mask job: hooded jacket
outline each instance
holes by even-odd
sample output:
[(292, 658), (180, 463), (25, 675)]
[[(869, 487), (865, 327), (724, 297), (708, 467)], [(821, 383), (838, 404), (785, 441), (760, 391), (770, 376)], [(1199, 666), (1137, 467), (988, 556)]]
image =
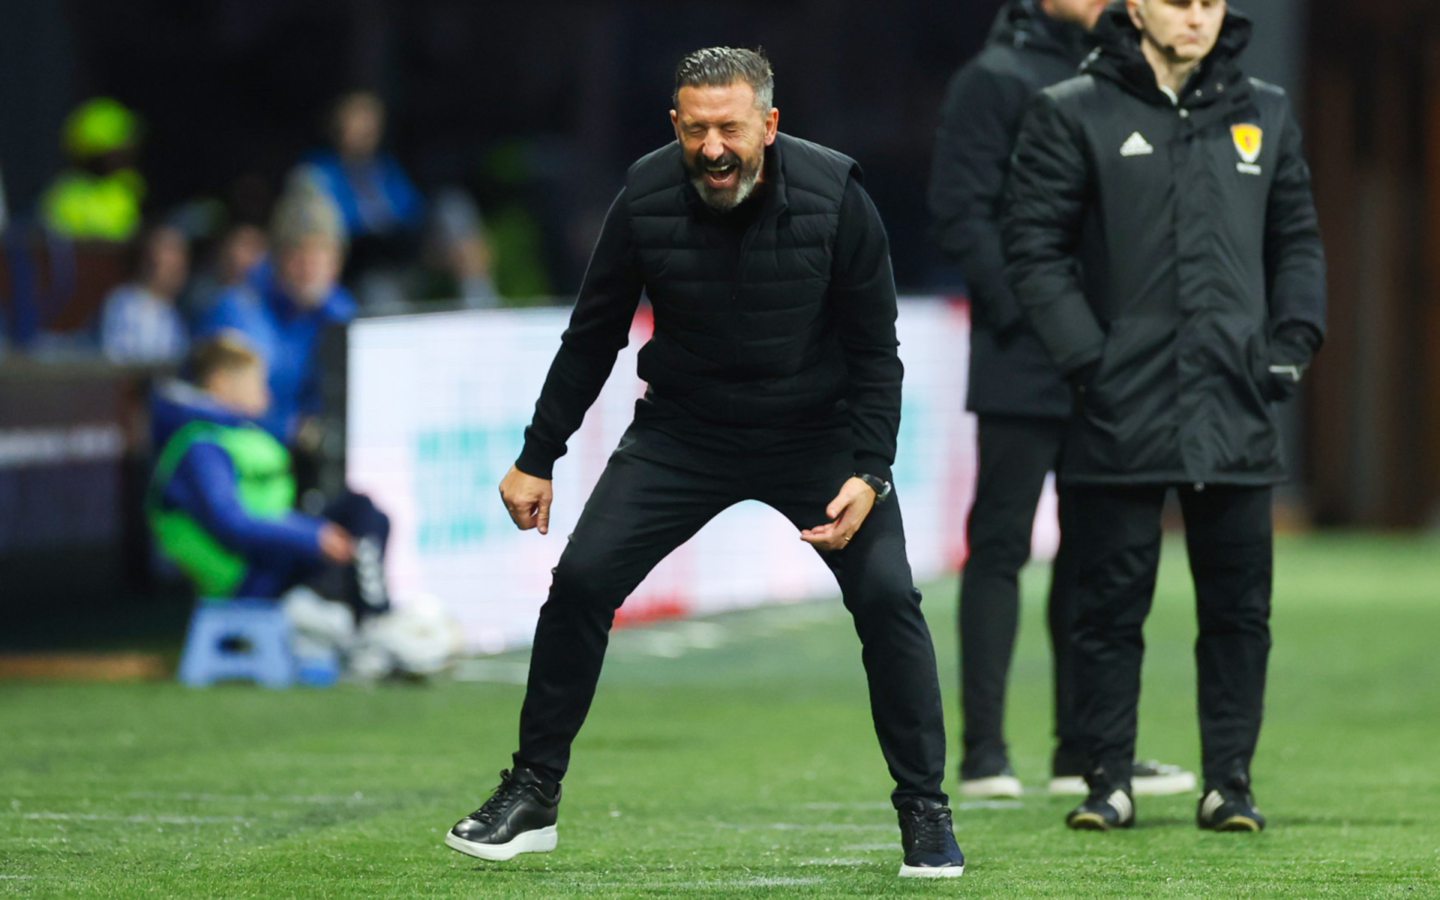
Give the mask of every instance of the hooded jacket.
[(321, 404), (321, 367), (319, 358), (321, 341), (328, 328), (347, 324), (356, 315), (356, 301), (346, 289), (336, 284), (316, 307), (303, 307), (286, 294), (271, 261), (258, 266), (245, 283), (222, 294), (196, 330), (198, 338), (209, 337), (226, 330), (238, 330), (267, 362), (272, 406), (259, 424), (283, 443), (291, 442), (302, 418), (319, 411)]
[(1025, 322), (1023, 312), (1006, 279), (1001, 232), (1000, 206), (1012, 150), (1028, 105), (1038, 90), (1074, 76), (1091, 45), (1081, 27), (1052, 20), (1037, 9), (1037, 0), (1011, 0), (998, 14), (983, 51), (958, 70), (949, 83), (937, 132), (928, 196), (935, 238), (945, 255), (959, 265), (968, 289), (972, 315), (967, 407), (976, 413), (1065, 418), (1073, 411), (1070, 392), (1042, 344)]
[[(247, 562), (246, 570), (231, 592), (242, 596), (273, 596), (289, 583), (268, 575), (292, 570), (297, 563), (320, 562), (323, 558), (318, 545), (322, 519), (291, 512), (280, 515), (259, 516), (246, 508), (239, 490), (240, 473), (220, 439), (187, 440), (182, 455), (158, 475), (151, 487), (151, 517), (178, 512), (192, 520), (219, 545)], [(217, 437), (224, 431), (259, 431), (254, 423), (215, 402), (208, 394), (184, 382), (174, 381), (163, 384), (151, 398), (153, 445), (162, 459), (168, 446), (199, 422), (210, 426)]]
[(1017, 142), (1007, 194), (1004, 237), (1011, 283), (1030, 321), (1058, 365), (1084, 387), (1081, 409), (1072, 423), (1062, 477), (1074, 484), (1176, 483), (1271, 484), (1283, 478), (1275, 404), (1287, 394), (1323, 339), (1326, 300), (1323, 251), (1298, 127), (1283, 90), (1244, 76), (1236, 61), (1251, 36), (1250, 20), (1230, 9), (1215, 47), (1175, 99), (1159, 88), (1123, 5), (1107, 9), (1095, 33), (1099, 45), (1077, 77), (1043, 91), (1034, 101)]

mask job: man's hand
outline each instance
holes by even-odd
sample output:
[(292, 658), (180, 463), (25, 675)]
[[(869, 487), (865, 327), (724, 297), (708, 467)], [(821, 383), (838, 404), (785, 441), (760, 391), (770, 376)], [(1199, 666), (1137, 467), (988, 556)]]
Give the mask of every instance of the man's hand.
[(346, 529), (332, 522), (326, 522), (321, 526), (318, 536), (318, 542), (320, 551), (325, 558), (331, 562), (340, 565), (346, 565), (353, 561), (355, 550), (355, 541)]
[(801, 530), (800, 538), (823, 552), (844, 549), (851, 541), (873, 508), (876, 498), (876, 492), (861, 479), (852, 476), (842, 486), (839, 492), (826, 508), (826, 515), (830, 517), (830, 521), (817, 527)]
[(515, 524), (522, 530), (537, 528), (541, 534), (548, 534), (550, 508), (553, 500), (552, 480), (531, 476), (512, 466), (500, 484), (499, 489), (502, 500)]

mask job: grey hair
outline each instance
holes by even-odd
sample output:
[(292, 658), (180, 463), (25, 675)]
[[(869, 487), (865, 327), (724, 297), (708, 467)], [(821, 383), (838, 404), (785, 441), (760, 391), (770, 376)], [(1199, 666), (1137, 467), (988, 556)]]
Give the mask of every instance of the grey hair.
[(723, 87), (739, 82), (749, 85), (754, 93), (757, 108), (766, 113), (773, 107), (774, 77), (771, 65), (763, 50), (725, 47), (712, 47), (694, 51), (683, 58), (677, 66), (672, 104), (678, 109), (678, 92), (685, 87)]

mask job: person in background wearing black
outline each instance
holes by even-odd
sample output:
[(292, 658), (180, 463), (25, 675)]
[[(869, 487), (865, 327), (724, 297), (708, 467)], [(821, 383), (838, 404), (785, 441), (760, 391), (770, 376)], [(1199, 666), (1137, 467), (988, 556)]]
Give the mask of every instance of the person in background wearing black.
[(1007, 192), (1003, 233), (1011, 283), (1035, 331), (1080, 395), (1060, 474), (1071, 493), (1073, 547), (1078, 560), (1074, 653), (1089, 795), (1066, 819), (1071, 828), (1107, 830), (1135, 821), (1131, 775), (1143, 648), (1142, 626), (1153, 599), (1160, 547), (1162, 506), (1170, 488), (1180, 495), (1200, 631), (1195, 645), (1204, 785), (1196, 819), (1203, 829), (1258, 831), (1265, 825), (1251, 792), (1251, 764), (1258, 740), (1269, 649), (1273, 559), (1271, 486), (1284, 478), (1275, 406), (1290, 397), (1324, 337), (1325, 300), (1324, 256), (1298, 127), (1283, 90), (1244, 76), (1237, 60), (1251, 37), (1251, 22), (1220, 0), (1128, 0), (1107, 10), (1094, 32), (1100, 48), (1077, 77), (1039, 93), (1020, 130)]
[(891, 774), (904, 851), (901, 877), (953, 877), (964, 871), (942, 782), (945, 737), (934, 650), (907, 562), (900, 506), (889, 482), (900, 415), (901, 366), (895, 333), (897, 307), (886, 234), (853, 160), (829, 149), (778, 132), (770, 63), (755, 51), (711, 47), (688, 55), (677, 68), (671, 120), (677, 139), (632, 164), (599, 237), (570, 322), (543, 388), (519, 458), (499, 487), (517, 527), (548, 532), (552, 467), (603, 385), (627, 336), (642, 290), (654, 308), (655, 336), (639, 353), (638, 370), (650, 387), (587, 504), (557, 566), (537, 625), (514, 765), (487, 802), (452, 828), (445, 843), (460, 852), (495, 861), (553, 849), (561, 780), (595, 690), (615, 611), (654, 566), (723, 509), (756, 498), (786, 515), (834, 572), (859, 634), (876, 732)]
[[(1034, 332), (1030, 330), (1006, 279), (1000, 229), (1000, 202), (1015, 139), (1026, 108), (1038, 90), (1073, 76), (1092, 45), (1088, 35), (1108, 0), (1010, 0), (998, 15), (983, 51), (959, 69), (949, 84), (937, 137), (928, 198), (938, 240), (945, 254), (959, 265), (970, 292), (972, 323), (967, 408), (978, 416), (979, 473), (967, 530), (969, 552), (961, 582), (959, 620), (963, 729), (961, 792), (965, 797), (1020, 797), (1023, 788), (1012, 767), (1004, 732), (1006, 689), (1018, 628), (1018, 574), (1029, 558), (1034, 518), (1047, 473), (1058, 470), (1066, 426), (1073, 409), (1071, 393)], [(1085, 762), (1079, 741), (1070, 639), (1075, 558), (1063, 523), (1070, 504), (1061, 493), (1061, 542), (1053, 565), (1047, 612), (1053, 664), (1055, 746), (1051, 758), (1051, 794), (1085, 794)], [(1138, 761), (1132, 766), (1135, 793), (1163, 794), (1194, 790), (1195, 776), (1172, 765)]]

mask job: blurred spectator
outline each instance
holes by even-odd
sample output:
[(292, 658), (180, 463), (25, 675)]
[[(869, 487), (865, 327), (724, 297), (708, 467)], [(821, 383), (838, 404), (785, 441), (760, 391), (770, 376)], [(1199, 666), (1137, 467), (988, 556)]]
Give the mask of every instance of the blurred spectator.
[(63, 146), (71, 165), (46, 191), (41, 202), (43, 222), (54, 233), (74, 240), (129, 241), (141, 225), (141, 206), (146, 184), (135, 168), (140, 132), (139, 121), (133, 112), (112, 98), (95, 98), (81, 105), (67, 118), (63, 130)]
[(390, 526), (388, 517), (365, 496), (346, 491), (331, 501), (319, 517), (295, 511), (296, 483), (288, 450), (254, 422), (264, 416), (270, 400), (265, 362), (240, 335), (228, 333), (197, 344), (188, 368), (192, 382), (170, 381), (152, 396), (154, 443), (160, 450), (147, 501), (147, 512), (160, 552), (187, 575), (202, 598), (213, 600), (240, 597), (281, 600), (297, 632), (297, 643), (319, 644), (348, 654), (351, 673), (378, 678), (394, 671), (423, 675), (444, 665), (454, 644), (445, 623), (391, 614), (383, 567)]
[(418, 253), (425, 212), (424, 200), (396, 159), (380, 150), (385, 128), (385, 106), (376, 95), (366, 92), (353, 92), (339, 99), (330, 118), (330, 136), (334, 148), (314, 152), (304, 159), (303, 170), (333, 199), (340, 211), (350, 243), (349, 283), (361, 285), (366, 295), (382, 291), (386, 300), (401, 299), (397, 270), (413, 266)]
[(520, 141), (508, 141), (488, 154), (483, 166), (485, 189), (479, 199), (487, 214), (487, 235), (495, 257), (493, 271), (494, 283), (507, 306), (525, 306), (546, 302), (553, 292), (544, 247), (544, 230), (534, 211), (537, 206), (534, 195), (538, 180), (532, 170), (530, 146)]
[(479, 210), (469, 195), (459, 188), (447, 188), (436, 196), (424, 253), (425, 273), (420, 295), (431, 300), (457, 301), (466, 308), (492, 308), (500, 304), (492, 275), (492, 254)]
[[(0, 234), (4, 233), (8, 220), (7, 207), (3, 177), (3, 170), (0, 170)], [(6, 306), (0, 306), (0, 358), (3, 358), (7, 346), (6, 327), (7, 310)], [(0, 298), (8, 302), (9, 297)], [(1, 253), (4, 248), (0, 248)]]
[(268, 253), (268, 238), (262, 228), (243, 222), (230, 226), (222, 236), (206, 269), (197, 276), (183, 306), (187, 315), (192, 321), (204, 318), (213, 308), (226, 291), (243, 285), (249, 275), (259, 267)]
[(105, 356), (115, 362), (134, 363), (179, 362), (187, 350), (189, 337), (176, 303), (188, 279), (190, 260), (189, 246), (185, 236), (177, 228), (159, 225), (145, 235), (138, 249), (135, 280), (116, 287), (105, 299), (100, 324), (100, 346)]
[(320, 410), (320, 373), (317, 356), (321, 335), (329, 326), (346, 324), (355, 314), (355, 299), (338, 282), (345, 249), (343, 224), (333, 201), (305, 180), (296, 180), (278, 202), (270, 233), (273, 255), (270, 261), (253, 271), (245, 282), (225, 292), (197, 327), (198, 336), (209, 336), (228, 328), (243, 334), (269, 366), (269, 389), (274, 401), (259, 422), (277, 439), (294, 444), (306, 419)]

